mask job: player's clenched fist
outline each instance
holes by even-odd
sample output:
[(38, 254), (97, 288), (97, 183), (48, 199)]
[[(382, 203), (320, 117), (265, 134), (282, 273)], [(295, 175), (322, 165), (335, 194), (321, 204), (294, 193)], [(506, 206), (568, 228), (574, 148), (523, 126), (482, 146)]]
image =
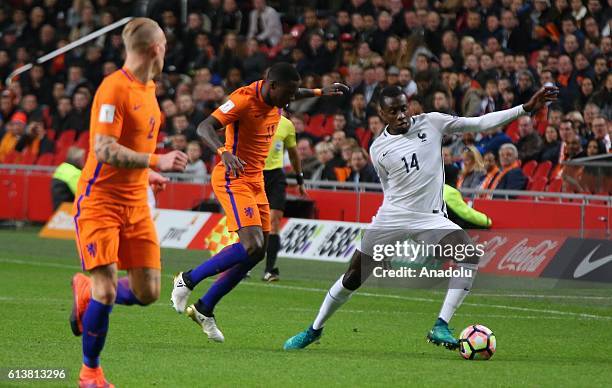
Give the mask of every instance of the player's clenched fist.
[(164, 171), (174, 171), (181, 172), (185, 170), (188, 160), (187, 155), (180, 151), (176, 150), (160, 156), (157, 166), (159, 170)]
[(226, 173), (229, 175), (234, 175), (238, 178), (244, 171), (244, 167), (247, 163), (233, 154), (227, 151), (222, 153), (221, 158), (226, 168)]

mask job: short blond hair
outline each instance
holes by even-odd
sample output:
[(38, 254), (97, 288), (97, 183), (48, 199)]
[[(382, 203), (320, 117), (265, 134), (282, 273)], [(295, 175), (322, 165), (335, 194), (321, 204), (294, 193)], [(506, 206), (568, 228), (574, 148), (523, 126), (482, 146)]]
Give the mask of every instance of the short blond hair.
[(124, 28), (122, 34), (122, 39), (127, 51), (138, 52), (142, 51), (146, 49), (155, 42), (155, 34), (157, 30), (162, 30), (157, 23), (151, 19), (143, 17), (137, 17), (128, 22)]

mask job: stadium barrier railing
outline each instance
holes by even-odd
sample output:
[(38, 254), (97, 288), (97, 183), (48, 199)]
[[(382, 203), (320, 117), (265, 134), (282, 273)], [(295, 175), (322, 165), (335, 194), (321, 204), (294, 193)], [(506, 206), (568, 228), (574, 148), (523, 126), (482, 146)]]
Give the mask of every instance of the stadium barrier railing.
[[(487, 213), (492, 212), (497, 226), (508, 227), (537, 225), (541, 228), (559, 225), (558, 217), (565, 221), (560, 228), (572, 228), (579, 231), (582, 236), (585, 229), (597, 229), (609, 231), (612, 227), (612, 196), (531, 191), (463, 189), (464, 198), (473, 203), (474, 207)], [(50, 203), (50, 187), (51, 177), (56, 167), (50, 166), (16, 165), (0, 164), (0, 218), (43, 222), (49, 217), (52, 211)], [(368, 222), (375, 213), (382, 200), (381, 185), (376, 183), (362, 183), (306, 180), (305, 184), (311, 201), (315, 204), (317, 218), (354, 222)], [(199, 203), (214, 200), (208, 175), (201, 184), (188, 182), (194, 178), (203, 179), (200, 175), (172, 173), (165, 175), (172, 179), (168, 189), (159, 197), (159, 207), (185, 210), (195, 208)], [(548, 222), (530, 217), (532, 211), (540, 211), (539, 218), (551, 218)], [(289, 185), (296, 185), (295, 179), (288, 179)], [(513, 213), (514, 209), (519, 209), (522, 213)]]

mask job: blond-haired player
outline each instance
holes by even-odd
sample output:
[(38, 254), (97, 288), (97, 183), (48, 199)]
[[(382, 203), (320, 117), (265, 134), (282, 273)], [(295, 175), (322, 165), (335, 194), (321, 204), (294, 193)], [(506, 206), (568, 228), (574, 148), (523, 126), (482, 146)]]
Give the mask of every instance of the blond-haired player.
[[(122, 35), (126, 50), (126, 59), (122, 68), (106, 77), (96, 92), (91, 111), (90, 128), (90, 152), (79, 181), (74, 208), (77, 248), (83, 269), (90, 272), (91, 278), (79, 272), (73, 277), (72, 284), (74, 303), (70, 321), (73, 334), (82, 335), (83, 363), (79, 378), (79, 387), (113, 387), (105, 378), (99, 363), (99, 356), (104, 345), (108, 329), (110, 313), (114, 304), (133, 305), (147, 305), (158, 299), (160, 287), (160, 249), (147, 201), (147, 186), (152, 185), (162, 189), (168, 179), (150, 170), (183, 171), (188, 157), (178, 150), (161, 156), (154, 154), (161, 116), (155, 93), (154, 77), (162, 72), (166, 47), (166, 39), (162, 30), (152, 19), (135, 18), (126, 25)], [(127, 269), (128, 277), (118, 278), (117, 269)]]

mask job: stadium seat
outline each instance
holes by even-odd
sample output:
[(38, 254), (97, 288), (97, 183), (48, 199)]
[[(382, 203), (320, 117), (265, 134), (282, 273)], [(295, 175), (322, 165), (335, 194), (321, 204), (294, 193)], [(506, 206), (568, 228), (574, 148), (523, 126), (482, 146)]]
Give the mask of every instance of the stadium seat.
[(21, 164), (24, 164), (31, 165), (35, 164), (36, 158), (37, 160), (37, 155), (31, 152), (23, 152), (21, 155)]
[(72, 129), (68, 129), (70, 130), (63, 131), (59, 137), (56, 142), (56, 146), (61, 149), (66, 148), (66, 149), (72, 145), (74, 144), (76, 136), (76, 131)]
[(53, 164), (54, 154), (48, 153), (46, 153), (37, 158), (36, 165), (43, 166), (52, 166)]
[(519, 140), (520, 136), (520, 134), (518, 128), (518, 120), (517, 120), (508, 125), (505, 130), (506, 135), (511, 138), (512, 142), (515, 143)]
[(78, 147), (86, 150), (89, 149), (89, 131), (86, 131), (81, 133), (78, 137), (78, 139), (75, 145)]
[(54, 156), (53, 161), (53, 165), (58, 165), (64, 162), (66, 158), (68, 151), (69, 147), (65, 147), (67, 148), (61, 148), (57, 150)]
[[(555, 193), (561, 193), (563, 184), (563, 180), (560, 178), (556, 178), (552, 180), (551, 180), (546, 188), (546, 192)], [(558, 202), (559, 200), (558, 198), (550, 197), (543, 197), (542, 200), (547, 201)]]
[(529, 161), (523, 165), (522, 170), (525, 175), (525, 176), (530, 177), (532, 176), (534, 172), (538, 165), (538, 162), (534, 160), (530, 160), (532, 161)]
[(545, 177), (534, 177), (529, 183), (527, 187), (528, 192), (529, 191), (544, 191), (547, 183), (547, 178)]
[(54, 141), (56, 136), (56, 131), (53, 129), (47, 129), (46, 132), (47, 138)]
[(13, 150), (6, 154), (3, 163), (6, 164), (18, 164), (20, 161), (20, 156), (21, 156), (19, 152)]
[(368, 144), (372, 137), (372, 133), (369, 129), (359, 127), (355, 129), (355, 134), (359, 143), (359, 145), (363, 148), (367, 150), (369, 148)]
[(307, 123), (305, 130), (309, 133), (320, 137), (323, 132), (322, 130), (324, 119), (325, 121), (325, 115), (321, 114), (315, 114), (317, 115), (310, 116)]
[(535, 180), (535, 178), (543, 177), (547, 179), (549, 174), (552, 167), (552, 162), (548, 161), (544, 161), (537, 166), (537, 168), (532, 176)]

